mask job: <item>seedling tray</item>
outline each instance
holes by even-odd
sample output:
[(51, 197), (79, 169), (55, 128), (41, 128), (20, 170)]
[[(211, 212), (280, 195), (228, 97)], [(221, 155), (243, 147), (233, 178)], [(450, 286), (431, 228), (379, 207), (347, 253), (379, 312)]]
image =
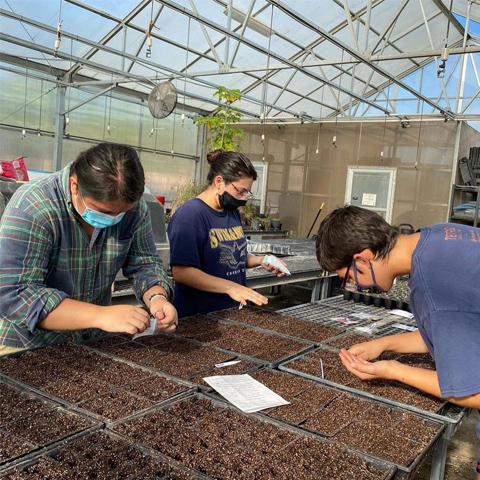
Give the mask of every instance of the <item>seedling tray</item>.
[[(161, 334), (166, 338), (175, 339), (188, 342), (231, 355), (231, 359), (238, 357), (260, 365), (267, 365), (273, 368), (278, 364), (314, 348), (315, 344), (308, 341), (279, 334), (275, 332), (268, 331), (226, 319), (209, 317), (210, 324), (216, 326), (217, 333), (215, 338), (207, 342), (196, 340), (190, 332), (188, 338), (177, 334)], [(298, 345), (294, 349), (288, 346), (294, 342)], [(287, 349), (290, 353), (277, 353)], [(229, 360), (225, 358), (214, 363), (222, 362)], [(224, 336), (221, 332), (227, 332)]]
[(151, 456), (143, 449), (108, 431), (104, 431), (75, 436), (67, 442), (61, 442), (54, 444), (16, 465), (4, 470), (3, 475), (6, 479), (10, 478), (10, 473), (16, 480), (23, 479), (28, 479), (35, 474), (35, 478), (60, 478), (64, 479), (85, 478), (102, 478), (106, 479), (123, 478), (130, 480), (148, 478), (168, 478), (182, 480), (192, 480), (204, 478), (171, 461), (161, 461)]
[[(330, 369), (340, 373), (345, 380), (345, 383), (341, 383), (322, 378), (320, 363), (318, 366), (318, 373), (314, 374), (303, 372), (294, 366), (292, 362), (306, 360), (310, 363), (312, 362), (307, 359), (324, 353), (326, 358), (337, 356), (338, 350), (322, 346), (297, 358), (281, 364), (278, 368), (283, 371), (289, 372), (345, 391), (350, 392), (419, 414), (425, 417), (442, 422), (453, 424), (460, 422), (465, 414), (466, 409), (459, 410), (447, 402), (443, 402), (439, 401), (435, 411), (431, 411), (425, 410), (404, 402), (398, 401), (351, 386), (353, 384), (359, 387), (366, 384), (349, 372), (341, 365), (335, 365), (330, 362)], [(397, 384), (387, 381), (382, 381), (386, 388), (404, 388), (402, 384)], [(327, 377), (328, 363), (324, 362), (324, 372)], [(432, 397), (432, 402), (437, 400)]]
[[(195, 388), (193, 384), (181, 379), (109, 354), (102, 351), (92, 349), (83, 344), (72, 346), (66, 344), (66, 358), (61, 358), (61, 350), (63, 346), (49, 347), (49, 355), (54, 352), (54, 361), (58, 366), (58, 371), (53, 381), (41, 386), (32, 386), (15, 378), (5, 377), (14, 382), (65, 407), (74, 409), (79, 405), (99, 397), (111, 394), (119, 396), (126, 392), (132, 393), (138, 397), (140, 402), (149, 400), (148, 405), (157, 403), (188, 389)], [(42, 377), (44, 368), (49, 369), (49, 361), (44, 349), (31, 350), (14, 356), (19, 357), (17, 363), (21, 361), (23, 365), (29, 365), (30, 371), (34, 374), (32, 378)], [(167, 391), (172, 387), (165, 382), (172, 382), (179, 386), (180, 391), (174, 388), (170, 396)], [(75, 350), (75, 359), (68, 356), (68, 351)], [(152, 385), (157, 385), (164, 393), (156, 392)], [(150, 388), (142, 387), (141, 383), (148, 383)], [(65, 367), (64, 362), (77, 368)], [(23, 355), (29, 356), (26, 361)], [(83, 365), (85, 371), (82, 371), (82, 361)], [(16, 365), (11, 363), (11, 368)], [(27, 363), (31, 361), (33, 366)], [(144, 391), (144, 394), (138, 393)]]
[(234, 308), (211, 313), (210, 316), (223, 320), (227, 320), (265, 333), (279, 335), (296, 340), (300, 340), (318, 345), (329, 338), (343, 333), (345, 330), (341, 324), (326, 326), (308, 320), (291, 317), (285, 314), (249, 306), (242, 309)]
[(110, 427), (124, 438), (129, 438), (149, 449), (152, 455), (156, 453), (161, 459), (166, 456), (208, 476), (218, 478), (263, 478), (265, 474), (270, 478), (303, 478), (304, 473), (317, 470), (317, 477), (332, 480), (351, 478), (358, 480), (391, 479), (396, 471), (393, 465), (353, 451), (334, 443), (285, 424), (254, 414), (245, 414), (214, 396), (198, 393), (192, 393), (129, 421), (115, 424)]
[[(85, 434), (103, 427), (103, 423), (81, 416), (42, 396), (38, 396), (31, 390), (13, 382), (3, 381), (0, 383), (2, 394), (0, 400), (0, 404), (2, 411), (2, 423), (0, 431), (4, 440), (2, 444), (2, 454), (10, 438), (19, 447), (9, 456), (3, 457), (0, 463), (0, 472), (12, 465), (16, 464), (32, 455), (43, 450), (50, 445), (60, 441), (66, 441), (73, 436), (80, 434)], [(10, 413), (11, 419), (6, 415)]]
[[(443, 422), (432, 420), (397, 407), (391, 407), (382, 402), (370, 399), (332, 387), (320, 386), (317, 382), (292, 374), (275, 370), (262, 369), (252, 374), (252, 376), (289, 401), (290, 405), (282, 406), (257, 413), (268, 416), (314, 434), (344, 444), (348, 447), (366, 454), (375, 456), (381, 460), (394, 463), (398, 469), (408, 474), (414, 471), (443, 433), (445, 426)], [(413, 454), (409, 452), (416, 449)]]

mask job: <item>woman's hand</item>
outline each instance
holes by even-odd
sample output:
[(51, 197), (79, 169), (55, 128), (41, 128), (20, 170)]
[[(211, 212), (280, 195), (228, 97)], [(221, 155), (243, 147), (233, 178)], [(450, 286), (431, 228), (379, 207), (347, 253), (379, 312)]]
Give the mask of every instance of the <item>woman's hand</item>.
[[(286, 275), (286, 273), (281, 271), (280, 268), (276, 267), (272, 265), (268, 265), (264, 263), (263, 258), (262, 261), (261, 266), (266, 270), (274, 275), (278, 276), (276, 277), (281, 277)], [(277, 257), (275, 257), (278, 261), (286, 267), (288, 265), (284, 261)]]
[(341, 349), (340, 354), (340, 358), (343, 364), (348, 371), (363, 380), (386, 379), (394, 379), (393, 372), (395, 368), (399, 363), (395, 361), (385, 361), (371, 362), (362, 359), (352, 354), (344, 349)]
[(177, 312), (175, 308), (171, 303), (159, 296), (153, 298), (150, 304), (150, 311), (151, 315), (155, 318), (157, 322), (157, 326), (156, 331), (161, 331), (171, 333), (175, 331), (178, 325), (178, 316)]
[(262, 295), (255, 291), (247, 287), (237, 284), (232, 284), (227, 290), (227, 294), (234, 300), (240, 303), (245, 307), (247, 305), (247, 301), (251, 301), (257, 305), (265, 305), (268, 303), (268, 299)]

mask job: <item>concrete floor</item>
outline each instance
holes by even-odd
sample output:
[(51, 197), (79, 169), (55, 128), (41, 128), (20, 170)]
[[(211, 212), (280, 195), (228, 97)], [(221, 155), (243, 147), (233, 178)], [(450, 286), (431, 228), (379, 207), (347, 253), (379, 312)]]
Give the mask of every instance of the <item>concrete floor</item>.
[[(477, 438), (475, 428), (479, 418), (479, 414), (476, 410), (472, 410), (460, 427), (458, 428), (449, 444), (447, 453), (444, 480), (476, 480), (476, 474), (475, 470), (478, 451), (480, 447), (480, 442)], [(276, 310), (300, 304), (309, 302), (311, 291), (307, 289), (303, 289), (287, 285), (282, 287), (280, 292), (274, 295), (270, 295), (268, 289), (260, 289), (259, 292), (268, 297), (269, 301), (268, 307)], [(431, 453), (425, 460), (423, 465), (415, 476), (413, 480), (430, 480), (431, 462)]]

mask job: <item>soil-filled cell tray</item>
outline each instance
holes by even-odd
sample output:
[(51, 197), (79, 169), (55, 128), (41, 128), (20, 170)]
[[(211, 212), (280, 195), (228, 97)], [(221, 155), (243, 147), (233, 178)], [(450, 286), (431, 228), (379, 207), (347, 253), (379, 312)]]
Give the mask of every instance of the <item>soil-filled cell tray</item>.
[(130, 416), (153, 405), (154, 403), (144, 398), (140, 398), (122, 390), (115, 390), (107, 393), (87, 401), (79, 404), (79, 408), (93, 414), (99, 419), (104, 421), (111, 422), (118, 419)]
[[(190, 333), (188, 338), (175, 335), (164, 335), (165, 341), (161, 347), (169, 353), (166, 357), (154, 359), (147, 365), (183, 378), (194, 373), (195, 365), (189, 365), (190, 359), (182, 360), (185, 351), (188, 355), (193, 354), (201, 348), (205, 348), (199, 357), (205, 367), (212, 368), (215, 364), (226, 361), (228, 356), (232, 358), (238, 355), (244, 356), (256, 363), (267, 364), (272, 367), (281, 361), (313, 348), (314, 343), (279, 335), (274, 332), (261, 331), (252, 327), (238, 324), (225, 320), (216, 320), (215, 338), (208, 342), (201, 342)], [(181, 375), (172, 372), (171, 367), (180, 368), (178, 362), (188, 363), (182, 367)], [(207, 348), (216, 351), (218, 359), (212, 357)], [(214, 360), (208, 365), (205, 360), (210, 359)], [(178, 361), (174, 361), (174, 357), (179, 357)], [(198, 321), (196, 315), (194, 322)], [(220, 351), (223, 355), (218, 355)]]
[(197, 475), (181, 467), (174, 466), (164, 461), (153, 458), (122, 439), (112, 437), (105, 433), (96, 433), (66, 445), (62, 444), (39, 457), (10, 469), (6, 476), (2, 477), (8, 480), (61, 480), (84, 479), (99, 479), (112, 480), (116, 479), (143, 480), (165, 479), (180, 480), (193, 480), (198, 479)]
[(165, 355), (166, 352), (161, 349), (161, 341), (164, 339), (157, 336), (155, 336), (155, 346), (148, 346), (139, 342), (143, 338), (152, 338), (150, 337), (141, 337), (135, 341), (125, 339), (125, 338), (110, 337), (106, 339), (98, 340), (86, 343), (87, 347), (97, 350), (122, 358), (129, 361), (142, 364), (146, 363), (153, 358)]
[(242, 309), (231, 309), (215, 312), (210, 315), (227, 319), (233, 321), (250, 325), (255, 327), (298, 338), (310, 341), (317, 344), (321, 343), (332, 337), (340, 334), (346, 330), (340, 326), (327, 326), (293, 317), (253, 307), (247, 307)]
[(188, 377), (188, 381), (197, 385), (205, 387), (209, 390), (212, 388), (202, 379), (205, 377), (221, 375), (235, 375), (248, 373), (259, 368), (258, 364), (248, 361), (244, 359), (238, 359), (232, 361), (238, 363), (235, 363), (223, 366), (222, 364), (219, 364), (219, 367), (215, 367), (207, 371)]
[[(391, 407), (382, 403), (326, 386), (318, 385), (315, 381), (293, 375), (289, 373), (269, 370), (260, 370), (250, 375), (287, 400), (290, 404), (263, 411), (260, 413), (292, 424), (303, 429), (340, 442), (353, 449), (393, 462), (407, 471), (421, 460), (439, 436), (443, 430), (443, 424), (430, 420), (426, 420), (418, 415), (396, 407)], [(382, 446), (384, 442), (388, 442), (388, 447)]]
[(271, 479), (280, 480), (325, 478), (331, 480), (342, 479), (369, 480), (390, 478), (395, 468), (384, 462), (367, 462), (355, 453), (349, 453), (344, 447), (315, 438), (307, 438), (301, 431), (276, 423), (263, 422), (256, 416), (245, 415), (222, 402), (210, 399), (199, 393), (154, 410), (143, 416), (116, 424), (113, 428), (121, 435), (158, 453), (198, 471), (207, 476), (220, 479)]
[(348, 349), (352, 346), (356, 344), (370, 341), (374, 339), (375, 337), (363, 334), (351, 332), (350, 332), (335, 339), (331, 339), (325, 342), (324, 343), (333, 348), (342, 349), (340, 348)]
[(30, 391), (0, 382), (0, 464), (10, 463), (28, 454), (54, 442), (71, 436), (76, 433), (99, 425), (98, 423), (68, 411), (56, 404), (35, 395)]
[[(383, 380), (363, 381), (345, 369), (336, 351), (321, 348), (306, 354), (299, 358), (281, 365), (280, 369), (304, 375), (321, 382), (331, 382), (338, 387), (345, 387), (358, 393), (365, 393), (370, 396), (422, 413), (438, 414), (445, 405), (445, 401), (429, 395), (399, 382)], [(400, 358), (397, 354), (399, 361), (408, 361), (425, 366), (428, 365), (428, 358), (423, 355), (411, 354), (403, 354)]]

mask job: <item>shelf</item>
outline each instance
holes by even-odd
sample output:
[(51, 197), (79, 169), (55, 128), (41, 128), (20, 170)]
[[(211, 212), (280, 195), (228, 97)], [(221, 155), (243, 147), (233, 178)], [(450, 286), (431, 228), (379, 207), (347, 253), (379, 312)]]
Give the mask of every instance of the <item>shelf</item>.
[[(476, 227), (479, 223), (480, 198), (479, 191), (479, 186), (453, 185), (451, 197), (451, 207), (449, 217), (449, 222), (467, 222)], [(471, 214), (462, 213), (462, 210), (457, 211), (453, 210), (454, 207), (466, 203), (471, 204)]]

